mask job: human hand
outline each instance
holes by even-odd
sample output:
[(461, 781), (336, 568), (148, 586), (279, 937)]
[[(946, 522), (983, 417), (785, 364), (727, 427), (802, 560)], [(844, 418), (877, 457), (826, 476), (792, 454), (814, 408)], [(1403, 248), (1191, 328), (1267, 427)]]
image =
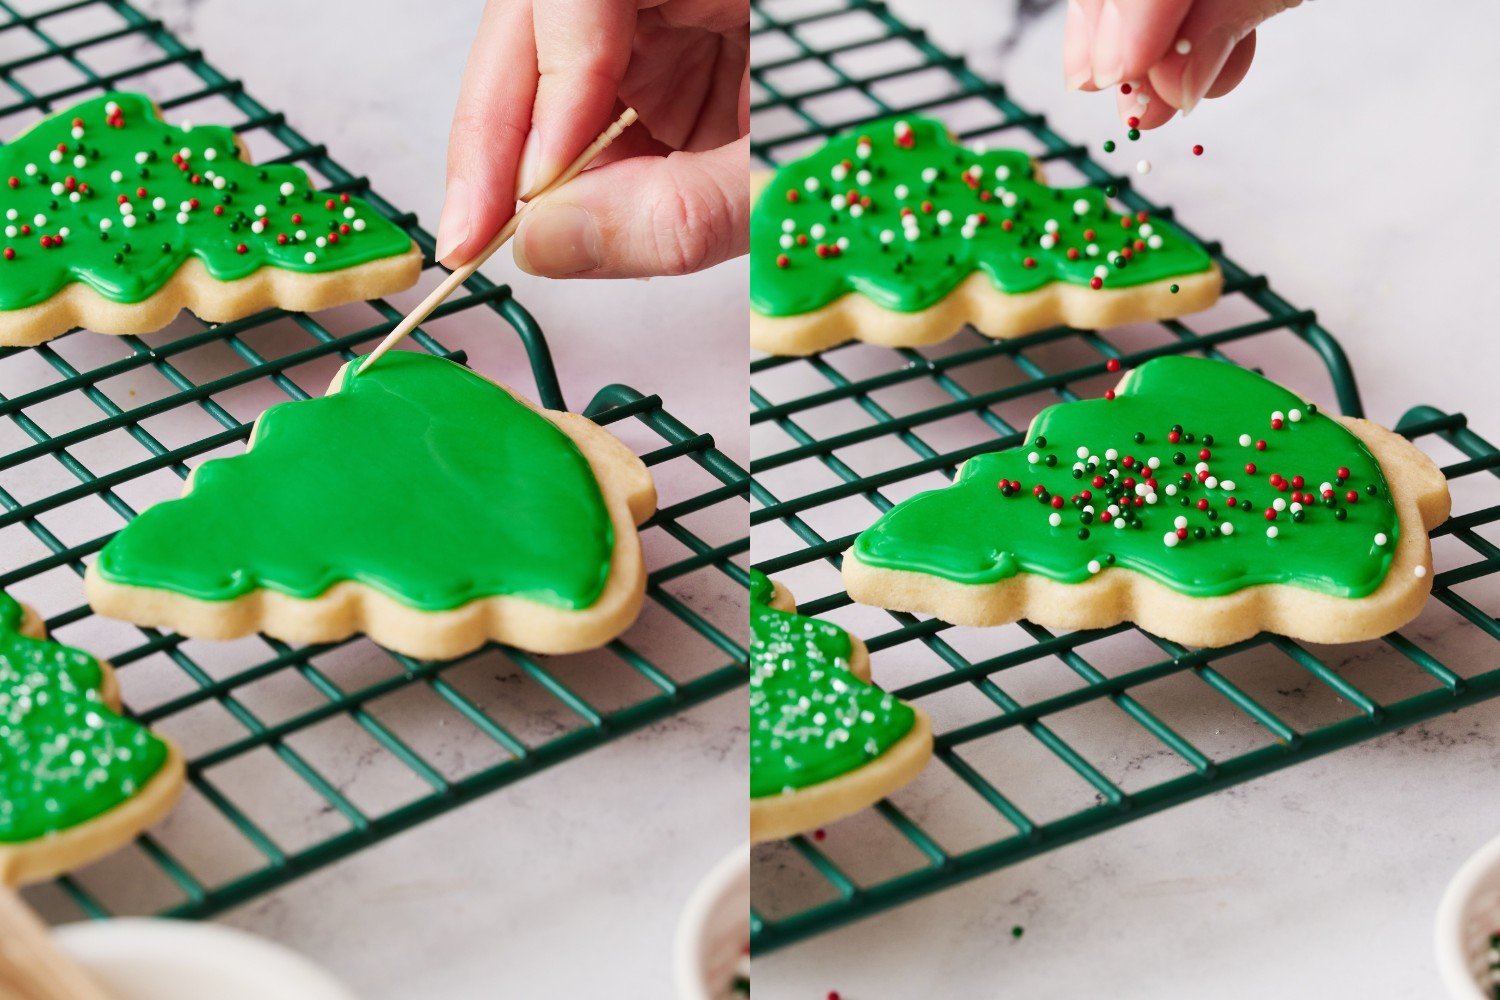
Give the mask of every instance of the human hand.
[(1299, 5), (1302, 0), (1068, 0), (1064, 47), (1064, 77), (1069, 88), (1090, 91), (1109, 89), (1127, 81), (1134, 83), (1130, 94), (1116, 94), (1121, 118), (1137, 117), (1142, 130), (1165, 124), (1179, 110), (1187, 114), (1205, 97), (1214, 98), (1230, 92), (1245, 77), (1254, 56), (1257, 26), (1277, 13)]
[(531, 273), (555, 277), (633, 277), (688, 273), (745, 253), (748, 248), (748, 6), (745, 0), (488, 0), (466, 67), (449, 140), (447, 189), (436, 241), (436, 258), (453, 268), (479, 252), (514, 213), (516, 200), (529, 198), (580, 154), (628, 104), (641, 118), (586, 171), (528, 212), (512, 242), (517, 265)]

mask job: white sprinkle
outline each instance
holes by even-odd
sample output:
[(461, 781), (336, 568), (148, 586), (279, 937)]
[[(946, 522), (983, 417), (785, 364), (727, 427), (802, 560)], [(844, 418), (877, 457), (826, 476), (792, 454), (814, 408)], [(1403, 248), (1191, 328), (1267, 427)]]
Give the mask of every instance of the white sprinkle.
[(907, 185), (903, 184), (898, 184), (894, 190), (894, 194), (897, 199), (906, 199), (909, 194), (909, 189)]
[(840, 237), (836, 242), (836, 244), (840, 250), (847, 250), (850, 244), (850, 241), (848, 237)]
[(123, 220), (123, 224), (128, 228), (133, 228), (136, 224), (136, 218), (132, 215), (126, 215)]
[(15, 238), (18, 232), (17, 228), (13, 225), (7, 225), (4, 231), (7, 238)]
[(217, 149), (210, 147), (205, 149), (203, 154), (205, 159), (211, 161), (215, 160), (217, 156)]
[(1014, 207), (1018, 201), (1018, 197), (1014, 192), (1006, 191), (1001, 196), (1002, 204), (1006, 207)]
[(1425, 566), (1421, 565), (1417, 565), (1413, 571), (1414, 576), (1419, 579), (1426, 576), (1427, 570)]
[(110, 172), (110, 180), (115, 183), (121, 182), (123, 178), (123, 173), (117, 169)]
[(1272, 508), (1278, 512), (1286, 509), (1286, 501), (1282, 498), (1278, 497), (1273, 500)]
[(1168, 547), (1176, 547), (1180, 541), (1179, 536), (1174, 532), (1167, 532), (1163, 537), (1164, 544)]
[(816, 192), (819, 188), (819, 183), (816, 178), (808, 177), (804, 183), (804, 188), (808, 193)]
[(1282, 411), (1274, 411), (1271, 416), (1272, 421), (1280, 421), (1284, 420), (1285, 416)]
[(304, 260), (308, 265), (316, 262), (317, 258), (316, 254), (309, 250), (304, 256)]
[(185, 132), (190, 132), (193, 127), (193, 123), (189, 120), (184, 120), (179, 127)]
[(835, 211), (843, 210), (846, 206), (847, 202), (845, 196), (841, 194), (835, 194), (830, 202), (831, 206)]
[(793, 237), (787, 234), (783, 234), (780, 238), (780, 246), (784, 249), (789, 249), (795, 245), (795, 241)]
[(259, 217), (265, 216), (267, 212), (266, 206), (262, 204), (257, 204), (254, 208), (254, 214)]
[(1163, 238), (1159, 235), (1153, 235), (1148, 238), (1147, 242), (1150, 249), (1159, 249), (1163, 244)]
[(72, 203), (78, 203), (82, 200), (79, 192), (75, 191), (69, 194), (69, 201)]
[(1374, 542), (1376, 546), (1385, 546), (1388, 540), (1387, 536), (1383, 533), (1377, 533), (1374, 537)]
[(38, 227), (45, 226), (48, 218), (43, 214), (38, 213), (34, 217), (33, 221), (34, 225)]
[(64, 226), (59, 229), (59, 235), (65, 238), (71, 234), (71, 231), (69, 227)]
[(112, 100), (107, 102), (105, 108), (107, 116), (114, 116), (120, 109), (118, 103)]
[(795, 221), (789, 218), (782, 221), (782, 231), (785, 233), (795, 233)]
[(1109, 268), (1105, 265), (1097, 265), (1094, 270), (1094, 276), (1102, 279), (1108, 277), (1109, 273)]
[(1002, 182), (1008, 180), (1010, 176), (1010, 171), (1008, 167), (1002, 165), (996, 167), (994, 171), (994, 177)]
[(1229, 480), (1225, 480), (1220, 482), (1220, 488), (1227, 492), (1232, 492), (1236, 489), (1234, 481)]
[(1208, 471), (1209, 467), (1206, 462), (1201, 461), (1195, 464), (1194, 471), (1194, 475)]
[(25, 167), (24, 172), (29, 176), (34, 176), (37, 172), (38, 169), (35, 163), (28, 163)]
[(1294, 408), (1288, 411), (1287, 418), (1289, 421), (1294, 423), (1299, 422), (1302, 418), (1302, 410)]
[(366, 227), (366, 222), (363, 218), (354, 220), (352, 226), (355, 231), (363, 231)]
[(1211, 489), (1216, 488), (1219, 484), (1218, 480), (1211, 475), (1205, 478), (1204, 483), (1205, 487)]
[(355, 210), (352, 206), (348, 206), (343, 211), (343, 217), (351, 220), (355, 218)]
[(952, 212), (946, 209), (942, 209), (937, 214), (937, 222), (941, 225), (946, 226), (952, 223), (953, 217)]
[(279, 188), (280, 193), (284, 196), (289, 196), (293, 194), (295, 190), (295, 186), (292, 182), (288, 181), (282, 183)]
[(1118, 451), (1114, 448), (1106, 449), (1105, 456), (1106, 461), (1110, 461), (1118, 459), (1119, 455)]
[(1137, 172), (1142, 175), (1149, 174), (1152, 168), (1150, 161), (1145, 159), (1140, 159), (1137, 164), (1136, 167)]
[(1300, 502), (1294, 501), (1288, 507), (1291, 513), (1295, 514), (1301, 511), (1304, 508)]
[(220, 176), (216, 176), (213, 180), (213, 187), (217, 190), (222, 190), (226, 185), (226, 181), (224, 177)]
[(1224, 535), (1232, 535), (1234, 530), (1232, 523), (1225, 521), (1220, 526), (1220, 532)]
[(1045, 234), (1040, 238), (1039, 242), (1042, 249), (1050, 249), (1056, 245), (1056, 237), (1051, 234)]
[(112, 226), (112, 221), (108, 218), (103, 218), (99, 220), (99, 227), (101, 231), (108, 231)]
[(1115, 529), (1123, 529), (1126, 525), (1125, 519), (1120, 518), (1116, 518), (1113, 522)]
[(1146, 237), (1151, 236), (1154, 230), (1150, 223), (1143, 223), (1138, 226), (1138, 231), (1141, 236)]
[(889, 229), (885, 229), (880, 234), (880, 240), (882, 244), (889, 244), (894, 240), (895, 236), (894, 232)]
[(13, 208), (6, 210), (6, 218), (9, 220), (16, 220), (18, 217), (18, 211)]
[(1100, 572), (1102, 568), (1098, 560), (1090, 560), (1086, 566), (1091, 574), (1096, 574)]
[(1188, 527), (1188, 519), (1184, 516), (1179, 516), (1174, 519), (1174, 527), (1179, 529)]
[(119, 210), (122, 215), (129, 216), (133, 214), (134, 210), (133, 205), (127, 201), (119, 204)]
[(1089, 453), (1087, 447), (1083, 446), (1079, 446), (1076, 451), (1076, 454), (1079, 459), (1086, 459)]
[(830, 173), (832, 179), (837, 182), (841, 182), (847, 178), (848, 170), (841, 164), (835, 164)]
[(1152, 469), (1157, 469), (1160, 465), (1160, 458), (1153, 456), (1147, 459), (1147, 466)]
[(923, 170), (921, 176), (923, 181), (930, 184), (934, 182), (938, 176), (938, 170), (933, 167), (928, 167)]
[(160, 211), (165, 210), (167, 204), (164, 198), (160, 196), (153, 199), (152, 205), (155, 210)]
[(49, 153), (49, 160), (54, 164), (60, 164), (62, 160), (62, 152), (54, 150)]
[(64, 185), (60, 182), (54, 182), (51, 186), (51, 193), (54, 195), (61, 195), (65, 189)]
[(320, 248), (325, 247), (327, 242), (325, 237), (320, 236), (315, 239), (315, 245)]
[(1175, 496), (1178, 491), (1175, 484), (1168, 484), (1165, 488), (1166, 495), (1171, 496)]
[(821, 224), (815, 223), (810, 230), (810, 234), (813, 239), (822, 239), (826, 234), (826, 228)]
[(187, 224), (190, 220), (190, 216), (185, 212), (180, 212), (176, 215), (176, 219), (179, 224)]
[(1073, 203), (1073, 210), (1076, 215), (1084, 215), (1088, 213), (1091, 207), (1087, 199), (1079, 198)]
[(867, 186), (872, 182), (873, 176), (869, 170), (861, 169), (856, 175), (856, 183), (861, 186)]
[(1252, 445), (1253, 441), (1252, 437), (1248, 434), (1242, 433), (1239, 437), (1238, 442), (1241, 447), (1249, 447)]
[(1273, 539), (1277, 537), (1278, 533), (1278, 529), (1274, 524), (1266, 528), (1266, 536)]
[(1061, 514), (1057, 512), (1052, 512), (1049, 517), (1049, 522), (1051, 526), (1056, 527), (1060, 526), (1062, 521)]
[(1031, 451), (1028, 455), (1028, 461), (1032, 464), (1037, 464), (1042, 459), (1039, 453), (1035, 451)]
[(306, 231), (302, 229), (295, 230), (295, 238), (299, 241), (305, 240), (307, 236)]

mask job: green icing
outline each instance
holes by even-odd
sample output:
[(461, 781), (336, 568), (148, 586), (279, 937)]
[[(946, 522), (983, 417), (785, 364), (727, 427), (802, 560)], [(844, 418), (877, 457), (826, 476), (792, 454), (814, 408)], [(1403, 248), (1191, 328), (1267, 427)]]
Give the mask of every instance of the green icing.
[(933, 306), (974, 271), (982, 271), (1003, 294), (1026, 293), (1058, 281), (1088, 287), (1102, 266), (1102, 288), (1123, 288), (1209, 270), (1212, 260), (1201, 246), (1168, 221), (1123, 216), (1111, 210), (1103, 192), (1092, 188), (1052, 188), (1034, 179), (1031, 157), (1016, 150), (975, 151), (953, 142), (941, 122), (918, 117), (879, 121), (833, 139), (815, 153), (780, 168), (754, 205), (751, 218), (751, 301), (756, 313), (786, 317), (822, 308), (852, 290), (888, 309), (909, 313)]
[(750, 722), (751, 798), (761, 798), (806, 788), (854, 771), (885, 753), (911, 731), (916, 717), (911, 707), (861, 680), (850, 670), (851, 640), (847, 633), (835, 625), (768, 607), (774, 588), (765, 575), (751, 571), (751, 643)]
[(131, 798), (161, 769), (168, 756), (166, 745), (143, 727), (110, 711), (100, 696), (105, 673), (90, 654), (49, 641), (21, 635), (22, 608), (12, 597), (0, 592), (0, 843), (20, 843), (69, 829), (99, 817)]
[(265, 265), (305, 273), (326, 273), (405, 253), (413, 244), (406, 234), (360, 199), (314, 192), (305, 173), (295, 166), (257, 166), (242, 161), (232, 129), (219, 126), (176, 127), (164, 123), (146, 95), (114, 92), (95, 98), (46, 118), (0, 150), (0, 206), (4, 236), (0, 260), (0, 310), (15, 310), (48, 300), (71, 282), (81, 282), (113, 302), (136, 303), (158, 291), (190, 257), (198, 257), (212, 277), (224, 281), (247, 277)]
[[(1259, 375), (1228, 363), (1189, 357), (1162, 357), (1128, 373), (1116, 397), (1060, 404), (1039, 414), (1023, 447), (979, 456), (964, 464), (952, 486), (912, 497), (891, 509), (855, 540), (854, 552), (871, 566), (926, 573), (969, 584), (993, 583), (1024, 571), (1073, 584), (1110, 565), (1132, 569), (1186, 595), (1214, 597), (1258, 584), (1286, 584), (1343, 597), (1367, 596), (1385, 579), (1397, 544), (1398, 522), (1388, 485), (1374, 456), (1344, 425)], [(1283, 426), (1271, 427), (1279, 411)]]
[(417, 352), (393, 352), (356, 378), (359, 361), (350, 362), (336, 391), (322, 398), (274, 405), (258, 420), (249, 452), (205, 463), (196, 470), (186, 496), (151, 507), (127, 525), (102, 551), (96, 568), (103, 578), (116, 583), (164, 589), (204, 600), (229, 600), (265, 588), (311, 600), (339, 581), (358, 581), (420, 611), (447, 610), (486, 596), (511, 595), (570, 610), (591, 606), (602, 591), (609, 572), (614, 534), (600, 488), (583, 453), (556, 425), (487, 379), (452, 361)]

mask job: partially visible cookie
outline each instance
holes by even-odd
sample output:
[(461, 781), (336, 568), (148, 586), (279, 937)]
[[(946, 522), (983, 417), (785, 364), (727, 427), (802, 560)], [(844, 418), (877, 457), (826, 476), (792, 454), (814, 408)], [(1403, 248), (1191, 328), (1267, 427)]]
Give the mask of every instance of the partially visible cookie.
[(159, 330), (185, 308), (209, 322), (226, 322), (272, 306), (304, 312), (396, 292), (417, 282), (422, 256), (410, 237), (364, 201), (346, 193), (316, 192), (302, 169), (288, 165), (253, 166), (241, 140), (229, 127), (166, 124), (151, 99), (142, 94), (118, 92), (96, 97), (45, 118), (0, 148), (0, 228), (0, 346), (36, 345), (78, 326), (113, 335)]
[(970, 458), (951, 485), (900, 502), (859, 535), (843, 562), (844, 582), (853, 600), (887, 609), (930, 614), (959, 625), (987, 626), (1025, 619), (1056, 629), (1104, 628), (1125, 621), (1185, 645), (1222, 646), (1268, 631), (1311, 642), (1346, 642), (1378, 637), (1411, 621), (1421, 610), (1433, 586), (1429, 532), (1448, 517), (1450, 498), (1441, 470), (1405, 438), (1365, 420), (1332, 416), (1252, 371), (1214, 360), (1171, 356), (1152, 360), (1131, 372), (1105, 398), (1059, 404), (1036, 416), (1021, 447)]
[(758, 572), (751, 572), (751, 838), (755, 843), (808, 831), (867, 807), (914, 779), (932, 756), (932, 729), (926, 714), (871, 685), (869, 656), (864, 643), (833, 624), (798, 615), (790, 593)]
[(581, 415), (540, 410), (508, 389), (448, 359), (399, 350), (359, 373), (357, 359), (339, 370), (326, 397), (274, 405), (258, 419), (246, 454), (206, 462), (194, 470), (183, 497), (144, 510), (107, 544), (86, 575), (87, 598), (98, 613), (199, 638), (228, 639), (259, 631), (293, 643), (331, 642), (362, 632), (396, 652), (427, 659), (453, 658), (492, 640), (545, 654), (597, 648), (629, 628), (643, 605), (646, 577), (637, 527), (655, 510), (655, 487), (642, 461), (605, 430)]
[(853, 340), (893, 347), (924, 345), (948, 338), (968, 324), (992, 338), (1014, 337), (1059, 324), (1092, 329), (1184, 315), (1213, 306), (1222, 288), (1222, 273), (1204, 248), (1165, 218), (1116, 213), (1098, 188), (1048, 188), (1036, 163), (1023, 151), (969, 149), (952, 140), (942, 122), (916, 116), (874, 122), (832, 139), (822, 148), (760, 179), (751, 218), (751, 344), (759, 350), (778, 355), (804, 355)]
[(124, 845), (169, 812), (184, 787), (185, 770), (180, 752), (170, 741), (121, 716), (118, 689), (110, 666), (86, 653), (48, 640), (39, 617), (0, 591), (0, 885), (19, 885), (43, 880), (92, 862)]

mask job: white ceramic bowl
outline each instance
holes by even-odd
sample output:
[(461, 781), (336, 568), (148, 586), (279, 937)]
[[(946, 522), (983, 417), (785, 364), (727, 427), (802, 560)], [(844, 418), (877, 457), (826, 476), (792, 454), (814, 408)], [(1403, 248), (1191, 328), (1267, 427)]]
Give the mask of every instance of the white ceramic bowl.
[(67, 925), (56, 929), (55, 938), (62, 950), (74, 958), (116, 1000), (344, 1000), (356, 1000), (355, 995), (306, 959), (288, 949), (245, 932), (214, 924), (166, 920), (129, 918)]
[(1437, 913), (1435, 940), (1438, 968), (1449, 995), (1454, 1000), (1487, 1000), (1495, 995), (1490, 979), (1489, 936), (1500, 929), (1500, 837), (1484, 846), (1461, 867), (1446, 889)]
[(675, 978), (679, 1000), (717, 1000), (725, 994), (749, 937), (750, 880), (749, 848), (748, 843), (736, 849), (718, 863), (694, 890), (679, 921), (675, 945)]

